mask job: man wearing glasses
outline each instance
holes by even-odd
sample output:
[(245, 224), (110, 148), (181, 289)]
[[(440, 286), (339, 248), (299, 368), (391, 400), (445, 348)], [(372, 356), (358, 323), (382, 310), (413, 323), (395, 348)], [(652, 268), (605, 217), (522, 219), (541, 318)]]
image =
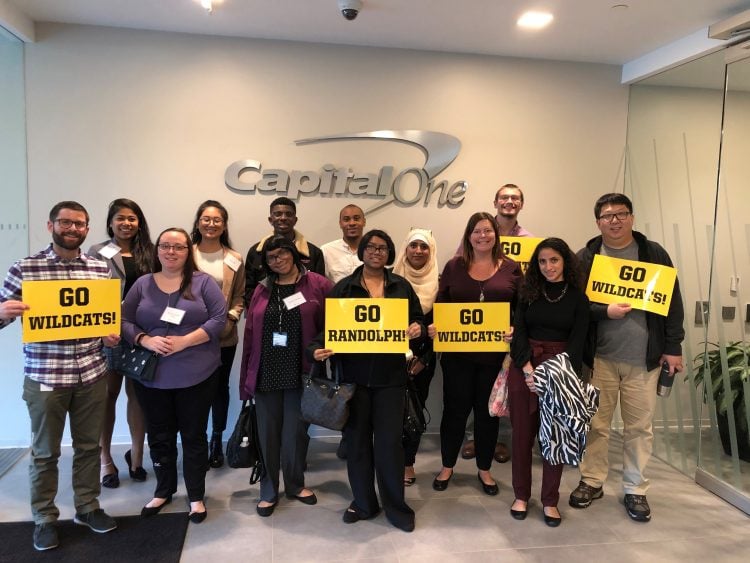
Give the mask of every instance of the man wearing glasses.
[[(667, 361), (671, 375), (682, 370), (681, 344), (684, 337), (682, 298), (676, 281), (667, 317), (634, 309), (628, 303), (602, 304), (591, 302), (591, 325), (584, 361), (594, 371), (590, 382), (601, 390), (599, 409), (591, 423), (586, 452), (580, 467), (581, 479), (578, 486), (570, 495), (569, 504), (576, 508), (587, 508), (594, 499), (601, 498), (609, 467), (608, 458), (610, 424), (619, 397), (624, 426), (623, 439), (623, 476), (624, 502), (628, 515), (635, 521), (648, 522), (652, 516), (646, 497), (649, 482), (643, 474), (652, 451), (653, 439), (652, 421), (656, 405), (656, 387), (661, 364)], [(578, 254), (583, 272), (588, 277), (596, 254), (622, 259), (672, 266), (672, 261), (664, 248), (633, 229), (634, 218), (632, 202), (624, 194), (610, 193), (599, 197), (594, 208), (596, 222), (601, 234), (588, 242)]]
[(261, 252), (264, 244), (268, 238), (275, 236), (282, 236), (294, 242), (295, 246), (299, 252), (301, 261), (306, 269), (325, 276), (325, 266), (323, 254), (320, 248), (307, 241), (303, 235), (294, 228), (298, 220), (296, 213), (296, 203), (287, 197), (278, 197), (271, 202), (268, 220), (273, 229), (272, 233), (262, 239), (257, 243), (251, 246), (246, 259), (245, 306), (247, 306), (258, 283), (266, 277), (262, 265)]
[[(73, 464), (73, 487), (76, 512), (74, 521), (102, 534), (116, 528), (116, 522), (99, 507), (99, 440), (104, 418), (107, 367), (102, 351), (102, 339), (107, 346), (116, 345), (120, 337), (114, 334), (104, 338), (90, 338), (24, 344), (24, 384), (23, 397), (27, 405), (31, 421), (32, 436), (30, 473), (31, 505), (35, 525), (34, 546), (39, 551), (58, 547), (58, 537), (56, 527), (59, 511), (54, 502), (58, 486), (58, 463), (66, 417), (70, 416), (70, 431), (74, 445)], [(10, 269), (0, 289), (0, 329), (25, 313), (30, 308), (22, 300), (22, 281), (106, 279), (110, 277), (107, 264), (84, 254), (80, 249), (88, 232), (89, 215), (83, 206), (74, 201), (63, 201), (54, 206), (50, 212), (47, 227), (53, 242), (45, 249), (32, 256), (17, 261)]]

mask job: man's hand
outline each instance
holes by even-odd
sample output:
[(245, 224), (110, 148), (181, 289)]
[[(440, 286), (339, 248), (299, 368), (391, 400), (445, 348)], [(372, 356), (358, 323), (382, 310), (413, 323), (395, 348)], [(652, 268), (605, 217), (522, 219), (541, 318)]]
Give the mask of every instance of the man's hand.
[(0, 320), (7, 321), (14, 319), (22, 315), (24, 311), (29, 310), (29, 306), (20, 301), (14, 300), (9, 300), (4, 302), (0, 303)]
[(625, 303), (617, 303), (613, 304), (609, 304), (607, 308), (607, 314), (608, 318), (613, 319), (623, 319), (632, 309), (632, 305)]
[(669, 364), (670, 375), (674, 376), (675, 372), (683, 371), (684, 367), (682, 361), (682, 355), (679, 356), (663, 354), (660, 359), (660, 365), (665, 361)]

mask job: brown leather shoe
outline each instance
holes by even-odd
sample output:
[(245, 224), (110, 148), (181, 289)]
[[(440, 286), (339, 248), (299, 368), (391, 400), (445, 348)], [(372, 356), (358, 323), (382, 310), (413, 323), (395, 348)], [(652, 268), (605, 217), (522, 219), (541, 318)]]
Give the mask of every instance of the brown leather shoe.
[(499, 463), (505, 463), (509, 461), (511, 456), (507, 447), (504, 443), (497, 443), (494, 453), (494, 459)]
[(475, 458), (476, 454), (475, 447), (475, 442), (472, 440), (468, 440), (470, 441), (465, 442), (463, 446), (461, 451), (461, 455), (462, 459), (466, 459), (466, 460)]

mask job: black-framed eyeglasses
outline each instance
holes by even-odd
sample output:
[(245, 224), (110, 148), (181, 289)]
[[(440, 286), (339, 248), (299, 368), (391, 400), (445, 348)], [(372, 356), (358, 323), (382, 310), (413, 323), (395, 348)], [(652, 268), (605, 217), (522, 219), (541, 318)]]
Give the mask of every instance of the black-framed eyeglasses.
[(61, 228), (68, 229), (73, 227), (77, 230), (83, 230), (88, 227), (88, 223), (84, 221), (75, 221), (68, 219), (56, 219), (54, 222), (58, 224)]
[(178, 253), (184, 252), (188, 250), (189, 246), (182, 244), (176, 244), (160, 243), (158, 245), (158, 249), (164, 252), (168, 252), (168, 251), (172, 250)]
[(604, 214), (599, 216), (600, 220), (606, 223), (611, 223), (615, 217), (616, 219), (621, 222), (627, 219), (632, 213), (628, 211), (620, 211), (622, 212)]
[(377, 254), (375, 253), (383, 254), (387, 254), (388, 252), (388, 247), (386, 246), (380, 246), (371, 244), (367, 244), (365, 247), (365, 251), (372, 254)]
[(277, 254), (266, 254), (266, 261), (269, 265), (275, 263), (280, 262), (290, 257), (293, 254), (289, 251), (280, 249)]
[(212, 224), (217, 225), (221, 225), (224, 223), (224, 219), (220, 217), (211, 217), (203, 216), (205, 217), (200, 217), (199, 222), (204, 225), (208, 225)]

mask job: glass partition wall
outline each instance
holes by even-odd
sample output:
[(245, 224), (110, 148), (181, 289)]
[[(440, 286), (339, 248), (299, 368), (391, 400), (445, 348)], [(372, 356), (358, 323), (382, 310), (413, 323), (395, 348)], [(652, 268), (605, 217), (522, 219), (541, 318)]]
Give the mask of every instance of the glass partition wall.
[(750, 58), (727, 64), (726, 57), (731, 50), (723, 50), (637, 83), (631, 87), (626, 154), (625, 192), (634, 200), (636, 228), (666, 248), (677, 266), (685, 312), (684, 373), (677, 377), (670, 398), (660, 399), (655, 420), (654, 455), (661, 458), (750, 514), (750, 443), (748, 439), (750, 404), (747, 351), (750, 292), (741, 286), (750, 282), (750, 197), (746, 194), (750, 173), (750, 79)]

